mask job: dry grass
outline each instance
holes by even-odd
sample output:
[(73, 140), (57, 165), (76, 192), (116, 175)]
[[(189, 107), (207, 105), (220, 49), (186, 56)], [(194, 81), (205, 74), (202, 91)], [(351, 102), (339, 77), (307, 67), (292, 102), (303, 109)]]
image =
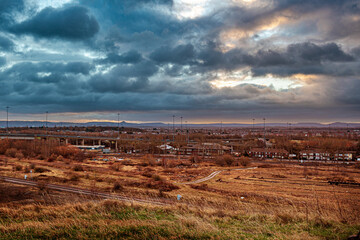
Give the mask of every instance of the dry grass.
[[(177, 194), (182, 194), (181, 204), (163, 208), (121, 205), (120, 210), (106, 210), (106, 204), (120, 204), (104, 202), (88, 204), (60, 205), (56, 202), (46, 202), (40, 194), (37, 198), (32, 190), (26, 195), (19, 192), (2, 203), (0, 214), (0, 239), (23, 238), (36, 237), (49, 231), (48, 239), (59, 233), (60, 238), (77, 238), (80, 232), (84, 239), (97, 238), (109, 238), (111, 233), (118, 237), (161, 239), (179, 236), (179, 238), (230, 239), (341, 239), (356, 232), (360, 222), (360, 188), (343, 186), (330, 186), (327, 181), (336, 178), (354, 182), (360, 182), (360, 170), (352, 166), (307, 166), (263, 163), (257, 169), (224, 171), (209, 181), (192, 185), (182, 185), (177, 183), (199, 179), (208, 175), (213, 171), (225, 168), (216, 167), (206, 162), (198, 163), (194, 166), (189, 162), (174, 160), (173, 164), (148, 164), (144, 166), (145, 159), (131, 159), (113, 163), (87, 160), (81, 163), (67, 163), (56, 160), (49, 162), (44, 160), (7, 158), (7, 163), (0, 166), (0, 175), (23, 178), (26, 171), (30, 169), (43, 168), (49, 171), (39, 173), (33, 171), (32, 178), (59, 184), (74, 186), (105, 192), (115, 192), (136, 197), (164, 197), (175, 202)], [(12, 208), (7, 202), (19, 201), (24, 196), (39, 203), (40, 215), (33, 208), (31, 202), (19, 202), (21, 209)], [(125, 210), (137, 212), (132, 218), (113, 218), (112, 215)], [(148, 219), (142, 215), (144, 211), (154, 217), (160, 210), (161, 216)], [(63, 216), (62, 210), (69, 207), (68, 215)], [(86, 229), (94, 222), (93, 232)], [(169, 214), (172, 219), (162, 218), (163, 214)], [(45, 217), (44, 212), (48, 212), (51, 220)], [(47, 193), (47, 200), (55, 193)], [(18, 216), (20, 210), (24, 212), (22, 218)], [(106, 229), (101, 225), (106, 223), (110, 227)], [(10, 212), (9, 217), (5, 217), (4, 212)], [(15, 170), (16, 166), (21, 166), (22, 170)], [(20, 228), (20, 224), (27, 224), (25, 228)], [(151, 162), (156, 160), (151, 156)], [(74, 172), (75, 167), (80, 170)], [(234, 169), (240, 167), (229, 167)]]

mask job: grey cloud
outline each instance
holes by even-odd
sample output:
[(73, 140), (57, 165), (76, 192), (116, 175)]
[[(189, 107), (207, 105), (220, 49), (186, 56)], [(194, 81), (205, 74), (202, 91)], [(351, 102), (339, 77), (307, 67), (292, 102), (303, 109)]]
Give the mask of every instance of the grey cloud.
[(355, 59), (350, 55), (344, 53), (339, 46), (335, 43), (330, 43), (322, 45), (317, 45), (313, 43), (307, 42), (305, 43), (297, 44), (293, 44), (289, 45), (287, 50), (287, 54), (307, 63), (319, 63), (322, 61), (330, 61), (339, 62), (352, 61)]
[(7, 73), (12, 74), (18, 74), (22, 75), (24, 74), (43, 73), (41, 72), (48, 73), (67, 73), (80, 74), (87, 75), (93, 67), (90, 63), (82, 62), (57, 63), (47, 62), (34, 63), (28, 62), (22, 62), (24, 63), (20, 63), (16, 64), (6, 71)]
[(206, 48), (200, 51), (198, 55), (198, 59), (201, 60), (198, 66), (198, 71), (209, 71), (219, 69), (232, 70), (246, 66), (252, 67), (252, 70), (255, 75), (263, 75), (269, 73), (274, 73), (282, 75), (297, 73), (320, 74), (328, 73), (329, 74), (334, 74), (334, 72), (329, 72), (326, 68), (327, 65), (331, 65), (331, 63), (350, 63), (355, 61), (354, 57), (346, 53), (335, 43), (330, 43), (319, 45), (308, 42), (303, 43), (291, 44), (284, 50), (275, 49), (277, 50), (268, 49), (260, 50), (253, 54), (248, 53), (241, 49), (234, 49), (224, 53), (219, 50), (215, 46), (211, 44)]
[(141, 61), (140, 63), (131, 65), (121, 64), (112, 69), (109, 73), (103, 74), (98, 74), (93, 76), (89, 81), (89, 85), (92, 90), (96, 92), (125, 92), (129, 91), (134, 92), (145, 91), (149, 84), (148, 78), (155, 74), (159, 69), (150, 61)]
[(7, 27), (8, 25), (14, 21), (13, 16), (14, 12), (17, 11), (22, 11), (24, 8), (24, 4), (23, 0), (1, 0), (0, 3), (0, 28), (3, 27)]
[(150, 58), (155, 61), (159, 63), (172, 63), (183, 64), (187, 64), (191, 63), (191, 62), (195, 56), (195, 53), (194, 46), (190, 44), (186, 44), (188, 45), (180, 45), (174, 48), (172, 48), (168, 46), (163, 46), (157, 49), (152, 53), (150, 54)]
[(15, 25), (10, 28), (11, 31), (18, 34), (32, 34), (39, 37), (52, 38), (59, 38), (71, 40), (81, 40), (93, 37), (99, 30), (99, 25), (96, 19), (88, 13), (86, 8), (79, 6), (72, 6), (59, 9), (55, 9), (50, 7), (44, 9), (31, 19), (25, 21)]
[(4, 57), (0, 57), (0, 67), (6, 64), (6, 58)]
[(115, 53), (109, 53), (106, 58), (96, 61), (101, 64), (105, 64), (110, 63), (114, 64), (119, 63), (137, 63), (141, 61), (142, 59), (142, 55), (138, 52), (134, 50), (130, 50), (132, 51), (129, 51), (120, 55), (119, 55)]
[(12, 51), (14, 47), (14, 43), (9, 39), (5, 37), (1, 36), (0, 37), (0, 51)]
[(356, 58), (360, 58), (360, 46), (352, 49), (352, 53)]
[[(358, 14), (358, 1), (283, 0), (263, 1), (261, 8), (242, 5), (217, 8), (207, 15), (192, 19), (178, 19), (171, 8), (172, 0), (109, 0), (75, 1), (82, 6), (67, 5), (60, 9), (47, 8), (32, 16), (30, 11), (21, 13), (18, 7), (7, 7), (5, 12), (1, 4), (13, 2), (4, 0), (0, 4), (0, 21), (6, 18), (7, 27), (11, 22), (12, 28), (2, 28), (12, 32), (13, 45), (0, 37), (0, 50), (5, 52), (9, 67), (0, 69), (0, 101), (19, 106), (20, 111), (45, 111), (50, 107), (57, 112), (111, 111), (124, 110), (144, 112), (156, 110), (168, 115), (170, 111), (187, 111), (191, 117), (200, 115), (218, 117), (223, 113), (229, 118), (236, 112), (259, 115), (268, 114), (285, 116), (287, 112), (293, 115), (306, 113), (311, 117), (314, 113), (314, 102), (320, 107), (319, 96), (327, 95), (328, 102), (337, 100), (331, 108), (350, 107), (358, 116), (359, 102), (356, 93), (360, 73), (359, 50), (354, 48), (349, 55), (345, 50), (352, 49), (358, 33), (358, 27), (349, 14)], [(246, 67), (254, 76), (270, 74), (285, 77), (296, 73), (326, 75), (317, 77), (327, 79), (311, 91), (306, 86), (279, 92), (272, 87), (247, 84), (219, 89), (212, 87), (211, 82), (219, 72), (225, 75)], [(237, 48), (224, 52), (223, 34), (230, 29), (238, 29), (245, 32), (245, 37), (231, 39)], [(272, 31), (264, 33), (261, 26), (267, 26), (281, 15), (281, 23)], [(22, 14), (19, 19), (28, 19), (23, 22), (14, 23), (12, 15), (16, 12)], [(9, 32), (3, 32), (0, 36), (9, 37)], [(11, 52), (14, 48), (24, 52), (16, 53)], [(324, 8), (325, 15), (316, 15)], [(332, 79), (339, 79), (335, 85)], [(228, 1), (236, 4), (240, 1)], [(24, 36), (35, 36), (35, 39)], [(105, 56), (102, 60), (97, 56)], [(339, 91), (329, 91), (333, 88)], [(95, 55), (98, 59), (92, 60)]]

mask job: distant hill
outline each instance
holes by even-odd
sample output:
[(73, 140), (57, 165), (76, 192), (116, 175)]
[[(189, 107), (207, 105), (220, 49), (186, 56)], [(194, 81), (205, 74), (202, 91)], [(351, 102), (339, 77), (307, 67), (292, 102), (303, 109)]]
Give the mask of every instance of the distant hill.
[[(310, 122), (306, 122), (302, 123), (292, 123), (290, 127), (299, 128), (338, 128), (360, 128), (360, 123), (350, 123), (336, 122), (329, 124), (325, 124)], [(87, 122), (83, 123), (67, 122), (47, 122), (48, 127), (63, 126), (83, 126), (87, 127), (94, 126), (110, 126), (117, 127), (119, 123), (113, 122)], [(217, 123), (211, 123), (209, 124), (183, 124), (184, 129), (185, 127), (210, 128), (231, 127), (235, 128), (246, 127), (252, 127), (252, 124), (230, 123), (225, 124)], [(120, 123), (120, 126), (127, 127), (141, 128), (150, 127), (161, 128), (172, 127), (172, 124), (168, 124), (159, 122), (147, 123), (129, 123), (124, 121)], [(9, 121), (9, 127), (40, 127), (45, 126), (45, 122), (41, 121)], [(288, 123), (266, 123), (266, 127), (289, 127)], [(6, 121), (0, 121), (0, 128), (6, 128)], [(253, 125), (256, 127), (263, 127), (263, 123), (258, 123)], [(177, 128), (181, 124), (175, 124)]]

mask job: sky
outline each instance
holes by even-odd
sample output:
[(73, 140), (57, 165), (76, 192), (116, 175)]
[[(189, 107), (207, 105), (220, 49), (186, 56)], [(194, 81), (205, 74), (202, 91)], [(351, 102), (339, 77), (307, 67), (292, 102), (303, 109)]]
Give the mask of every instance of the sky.
[(360, 122), (360, 0), (147, 0), (0, 0), (0, 119), (6, 119), (6, 106), (9, 106), (9, 120), (44, 120), (46, 110), (50, 121), (116, 121), (120, 112), (120, 119), (129, 122), (172, 122), (172, 116), (190, 123), (231, 122), (251, 123), (253, 118), (260, 123), (264, 117), (271, 122), (331, 122), (335, 121)]

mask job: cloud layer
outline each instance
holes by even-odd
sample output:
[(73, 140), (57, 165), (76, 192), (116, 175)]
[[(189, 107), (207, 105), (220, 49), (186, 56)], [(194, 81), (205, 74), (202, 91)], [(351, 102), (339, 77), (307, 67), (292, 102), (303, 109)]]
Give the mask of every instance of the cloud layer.
[(74, 117), (86, 113), (87, 118), (95, 117), (109, 119), (117, 112), (127, 113), (128, 120), (146, 121), (151, 120), (168, 121), (169, 116), (174, 114), (188, 117), (189, 121), (246, 121), (255, 117), (266, 117), (278, 121), (314, 120), (324, 121), (331, 120), (356, 121), (360, 115), (360, 100), (356, 91), (360, 86), (360, 0), (307, 1), (273, 0), (235, 1), (227, 0), (218, 5), (216, 1), (209, 0), (198, 3), (191, 3), (181, 0), (106, 1), (102, 0), (85, 1), (81, 0), (59, 1), (55, 6), (46, 1), (2, 0), (0, 4), (0, 101), (9, 106), (18, 114), (38, 114), (48, 111)]

